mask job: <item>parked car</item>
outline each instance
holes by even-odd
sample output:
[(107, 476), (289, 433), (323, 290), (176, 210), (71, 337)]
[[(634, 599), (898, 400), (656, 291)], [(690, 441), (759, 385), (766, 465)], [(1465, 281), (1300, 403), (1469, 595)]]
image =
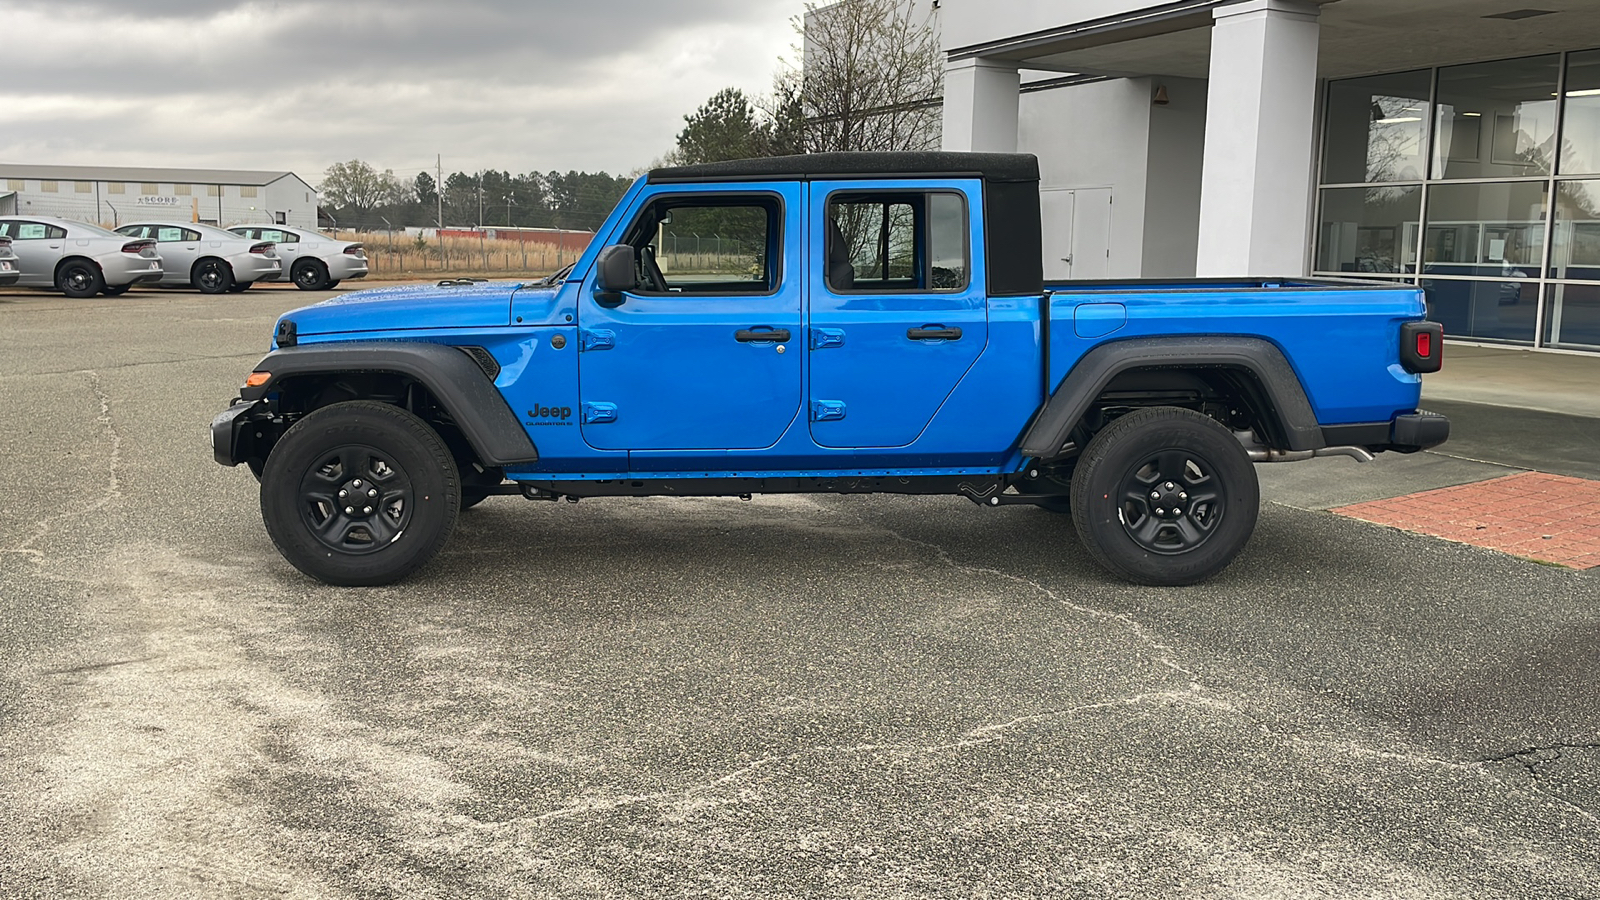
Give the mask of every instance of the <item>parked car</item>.
[[(425, 563), (446, 540), (461, 510), (500, 493), (547, 501), (626, 496), (745, 496), (761, 493), (949, 494), (992, 508), (1024, 503), (1070, 514), (1088, 555), (1122, 578), (1148, 585), (1190, 585), (1224, 569), (1254, 531), (1261, 498), (1253, 464), (1424, 450), (1448, 439), (1449, 419), (1418, 410), (1422, 374), (1440, 369), (1441, 327), (1425, 320), (1421, 290), (1408, 284), (1291, 278), (1048, 283), (1043, 279), (1038, 160), (1033, 155), (984, 153), (824, 153), (657, 169), (633, 184), (570, 271), (533, 283), (462, 280), (358, 292), (285, 313), (275, 325), (272, 350), (245, 380), (236, 403), (213, 421), (213, 455), (223, 465), (247, 464), (259, 477), (262, 520), (277, 549), (299, 570), (334, 585), (391, 583)], [(678, 236), (712, 234), (739, 249), (716, 261), (660, 251)]]
[(238, 225), (227, 230), (251, 239), (274, 242), (283, 264), (283, 276), (303, 290), (329, 290), (344, 280), (365, 278), (369, 271), (367, 258), (362, 243), (334, 239), (311, 229), (292, 228), (280, 225)]
[(133, 239), (92, 224), (42, 216), (0, 216), (0, 237), (10, 237), (20, 275), (17, 285), (55, 288), (72, 298), (86, 298), (102, 292), (108, 295), (121, 294), (134, 284), (159, 281), (165, 272), (154, 241)]
[(257, 280), (276, 281), (282, 276), (282, 265), (272, 242), (253, 240), (213, 226), (189, 223), (149, 222), (124, 225), (115, 229), (119, 234), (156, 241), (158, 250), (164, 261), (166, 273), (161, 283), (167, 285), (191, 285), (203, 293), (214, 294), (245, 291)]
[(18, 268), (15, 254), (11, 247), (10, 238), (0, 237), (0, 286), (5, 286), (13, 284), (20, 278), (20, 272)]

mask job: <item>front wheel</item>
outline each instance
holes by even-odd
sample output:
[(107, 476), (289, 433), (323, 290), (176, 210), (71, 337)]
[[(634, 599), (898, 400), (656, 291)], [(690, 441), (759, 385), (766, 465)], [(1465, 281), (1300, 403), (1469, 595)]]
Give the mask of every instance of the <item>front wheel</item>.
[(448, 448), (431, 427), (407, 411), (384, 403), (357, 401), (329, 405), (304, 417), (283, 435), (271, 452), (262, 471), (261, 508), (266, 529), (282, 555), (301, 572), (331, 585), (385, 585), (399, 580), (427, 562), (446, 541), (458, 516), (460, 489), (455, 462)]
[(1163, 586), (1196, 584), (1227, 567), (1251, 536), (1259, 513), (1259, 486), (1246, 450), (1227, 428), (1203, 414), (1175, 407), (1156, 407), (1133, 411), (1115, 420), (1091, 439), (1073, 474), (1071, 500), (1074, 523), (1087, 550), (1096, 561), (1114, 573), (1135, 583)]

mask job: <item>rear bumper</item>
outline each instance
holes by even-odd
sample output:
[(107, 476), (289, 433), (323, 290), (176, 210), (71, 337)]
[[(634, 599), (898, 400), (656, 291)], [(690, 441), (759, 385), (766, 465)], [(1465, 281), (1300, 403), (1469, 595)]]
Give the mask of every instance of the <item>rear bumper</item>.
[(1375, 452), (1389, 450), (1404, 453), (1415, 452), (1440, 445), (1448, 439), (1451, 424), (1446, 416), (1422, 410), (1396, 415), (1391, 421), (1322, 426), (1325, 446), (1359, 446)]

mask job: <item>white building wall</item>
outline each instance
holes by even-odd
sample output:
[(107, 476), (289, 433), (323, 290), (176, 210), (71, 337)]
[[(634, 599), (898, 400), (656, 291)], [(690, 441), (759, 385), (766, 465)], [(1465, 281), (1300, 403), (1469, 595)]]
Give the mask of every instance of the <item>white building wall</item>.
[(1141, 276), (1149, 278), (1190, 278), (1196, 275), (1202, 167), (1207, 105), (1207, 83), (1202, 79), (1160, 78), (1154, 83), (1166, 89), (1168, 104), (1150, 106), (1150, 116)]
[[(1149, 79), (1120, 79), (1022, 94), (1019, 105), (1018, 150), (1038, 155), (1041, 171), (1041, 190), (1112, 188), (1111, 233), (1106, 278), (1141, 277), (1145, 233), (1144, 214), (1147, 192), (1147, 151), (1151, 126)], [(1068, 249), (1047, 247), (1044, 253), (1062, 255)]]
[(273, 212), (287, 212), (286, 224), (308, 228), (316, 228), (316, 194), (299, 177), (287, 176), (267, 186), (154, 183), (111, 181), (46, 181), (28, 178), (0, 180), (0, 189), (16, 192), (16, 214), (50, 216), (111, 226), (142, 220), (206, 221), (225, 226), (247, 222), (273, 222)]

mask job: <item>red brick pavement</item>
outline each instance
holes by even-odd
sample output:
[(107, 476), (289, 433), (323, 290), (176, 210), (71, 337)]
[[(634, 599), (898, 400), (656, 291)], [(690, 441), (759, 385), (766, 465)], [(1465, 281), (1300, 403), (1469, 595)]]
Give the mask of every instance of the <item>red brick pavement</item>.
[(1600, 482), (1536, 472), (1531, 472), (1343, 507), (1331, 511), (1361, 520), (1497, 550), (1518, 556), (1584, 569), (1600, 566)]

